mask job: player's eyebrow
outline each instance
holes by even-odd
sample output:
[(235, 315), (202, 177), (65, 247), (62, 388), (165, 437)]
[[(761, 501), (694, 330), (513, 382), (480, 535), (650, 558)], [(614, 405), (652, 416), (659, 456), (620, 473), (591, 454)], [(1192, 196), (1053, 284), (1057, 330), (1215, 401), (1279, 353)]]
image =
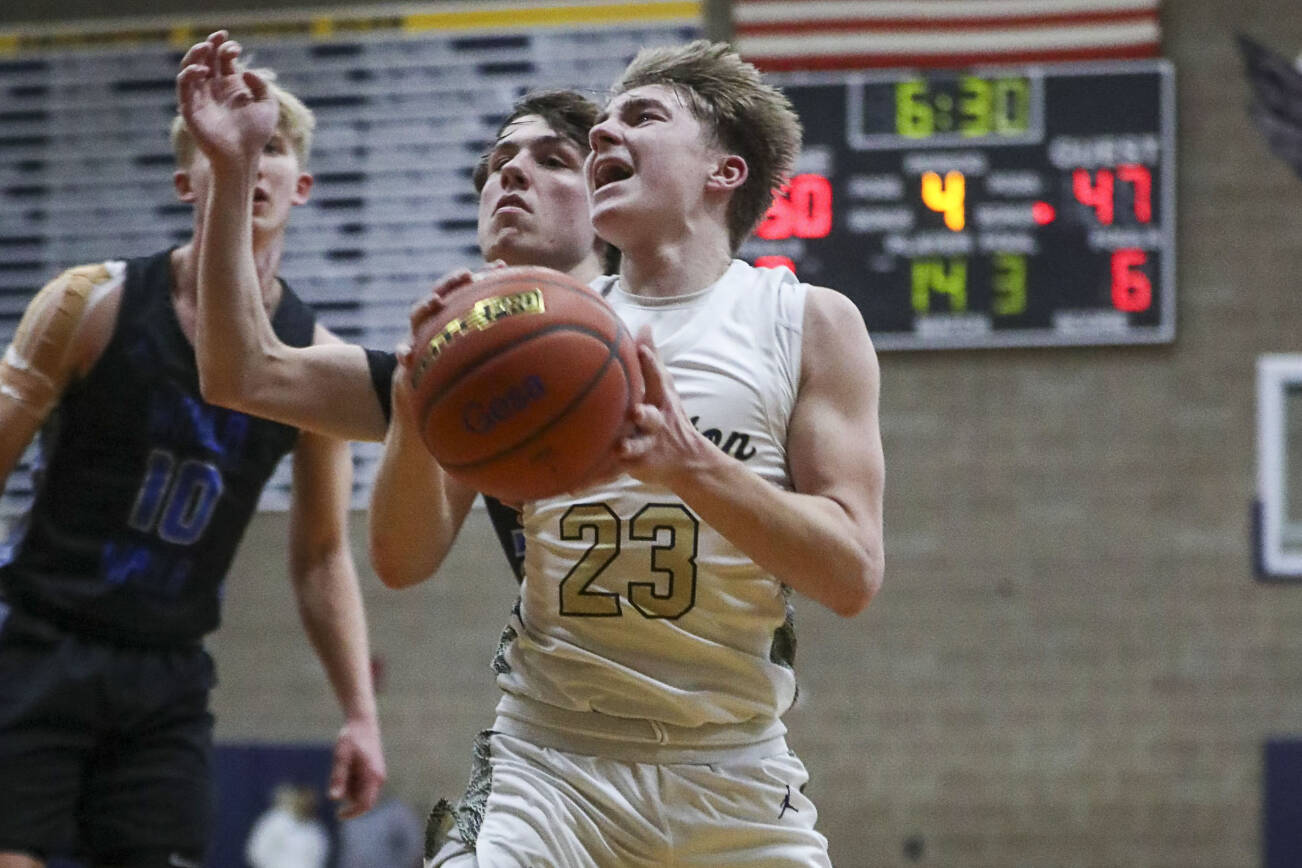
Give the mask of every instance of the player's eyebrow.
[[(663, 110), (667, 110), (665, 102), (659, 99), (648, 96), (637, 96), (615, 106), (615, 111), (621, 114), (627, 114), (631, 111), (636, 111), (646, 108), (657, 108)], [(607, 120), (612, 114), (612, 109), (608, 106), (598, 114), (593, 126)]]
[(496, 154), (507, 151), (514, 153), (523, 147), (536, 148), (560, 148), (568, 145), (580, 150), (585, 150), (568, 137), (557, 133), (552, 133), (528, 138), (505, 138), (497, 140), (490, 154)]

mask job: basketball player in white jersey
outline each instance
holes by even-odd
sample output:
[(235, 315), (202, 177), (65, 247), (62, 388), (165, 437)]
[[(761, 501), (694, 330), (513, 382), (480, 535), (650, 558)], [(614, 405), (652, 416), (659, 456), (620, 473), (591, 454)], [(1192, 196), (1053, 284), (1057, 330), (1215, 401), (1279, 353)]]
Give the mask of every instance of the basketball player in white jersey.
[[(701, 43), (643, 52), (629, 66), (591, 136), (586, 170), (594, 228), (623, 252), (621, 274), (592, 281), (636, 332), (648, 395), (631, 413), (637, 430), (615, 449), (621, 475), (569, 495), (525, 504), (525, 581), (494, 666), (503, 693), (492, 728), (479, 738), (469, 788), (456, 805), (439, 804), (431, 818), (428, 866), (644, 866), (669, 865), (828, 866), (814, 806), (803, 793), (807, 771), (787, 746), (781, 716), (793, 702), (791, 591), (849, 617), (866, 606), (881, 585), (883, 460), (878, 424), (878, 366), (862, 317), (846, 296), (801, 283), (786, 269), (757, 269), (733, 258), (790, 170), (799, 146), (799, 124), (787, 100), (724, 44)], [(414, 478), (431, 460), (397, 413), (384, 458), (390, 477)], [(372, 539), (420, 540), (436, 491), (421, 506), (371, 527)], [(390, 496), (382, 478), (373, 495), (376, 502)]]

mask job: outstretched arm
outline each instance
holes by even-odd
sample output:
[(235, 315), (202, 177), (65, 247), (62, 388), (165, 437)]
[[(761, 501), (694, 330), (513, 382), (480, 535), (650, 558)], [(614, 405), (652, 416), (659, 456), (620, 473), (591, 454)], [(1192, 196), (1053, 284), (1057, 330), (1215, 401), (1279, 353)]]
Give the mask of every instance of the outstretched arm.
[(364, 608), (347, 536), (347, 509), (351, 487), (351, 458), (346, 442), (303, 432), (295, 451), (290, 528), (290, 569), (302, 621), (346, 717), (337, 739), (330, 782), (330, 797), (341, 802), (340, 816), (354, 816), (372, 808), (386, 775), (370, 663)]
[(263, 303), (261, 279), (274, 280), (273, 274), (260, 276), (254, 258), (254, 198), (263, 148), (286, 146), (275, 141), (279, 105), (261, 77), (238, 66), (239, 46), (220, 31), (189, 49), (176, 83), (180, 110), (200, 150), (209, 162), (212, 178), (198, 231), (198, 319), (196, 350), (203, 396), (208, 401), (287, 424), (348, 439), (379, 441), (385, 436), (385, 419), (371, 384), (365, 353), (360, 347), (323, 337), (307, 348), (285, 346), (275, 335)]
[(879, 373), (876, 357), (860, 313), (847, 298), (824, 288), (811, 288), (804, 317), (801, 384), (788, 428), (787, 453), (794, 491), (782, 491), (706, 440), (690, 423), (668, 373), (646, 334), (638, 337), (647, 391), (646, 402), (633, 410), (638, 433), (624, 441), (619, 452), (625, 470), (633, 476), (671, 488), (703, 520), (785, 584), (843, 615), (853, 615), (864, 609), (881, 585), (884, 568), (882, 537), (883, 454), (878, 426)]

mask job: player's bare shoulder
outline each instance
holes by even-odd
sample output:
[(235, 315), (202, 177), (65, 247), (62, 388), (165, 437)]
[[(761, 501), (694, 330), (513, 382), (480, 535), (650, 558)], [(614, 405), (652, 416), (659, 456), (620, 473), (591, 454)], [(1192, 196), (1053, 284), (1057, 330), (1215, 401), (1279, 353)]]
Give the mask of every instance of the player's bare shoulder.
[(862, 313), (858, 307), (848, 296), (832, 288), (810, 284), (808, 285), (805, 313), (805, 322), (807, 326), (812, 324), (816, 327), (832, 324), (845, 324), (866, 330)]
[(65, 270), (40, 289), (29, 303), (10, 348), (11, 364), (26, 365), (59, 385), (88, 371), (103, 351), (111, 335), (120, 301), (125, 264), (111, 262), (76, 266)]
[(871, 353), (872, 347), (864, 317), (856, 304), (847, 295), (828, 287), (809, 285), (803, 318), (803, 327), (806, 347), (812, 341), (831, 340), (839, 345), (843, 342), (862, 342)]

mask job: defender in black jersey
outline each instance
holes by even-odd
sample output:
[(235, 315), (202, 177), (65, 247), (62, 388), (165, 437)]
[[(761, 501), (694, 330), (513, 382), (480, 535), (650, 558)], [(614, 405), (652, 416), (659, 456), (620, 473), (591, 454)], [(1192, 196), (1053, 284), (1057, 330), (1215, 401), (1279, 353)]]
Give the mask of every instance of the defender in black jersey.
[[(282, 456), (294, 451), (294, 515), (289, 554), (299, 608), (345, 713), (331, 786), (349, 814), (373, 805), (384, 773), (362, 605), (345, 533), (350, 462), (347, 444), (204, 402), (193, 349), (198, 248), (194, 242), (150, 256), (71, 269), (34, 297), (0, 366), (0, 479), (7, 478), (33, 436), (40, 433), (36, 500), (0, 554), (0, 868), (32, 868), (55, 854), (78, 853), (95, 866), (154, 868), (203, 864), (210, 833), (212, 715), (207, 704), (215, 673), (202, 639), (217, 627), (225, 575), (264, 486)], [(279, 340), (301, 347), (332, 339), (300, 299), (275, 277), (290, 207), (305, 199), (312, 178), (301, 170), (311, 118), (297, 101), (279, 91), (281, 123), (256, 165), (256, 190), (246, 205), (252, 218), (250, 253), (261, 263), (259, 299)], [(214, 174), (180, 127), (173, 132), (178, 158), (177, 189), (184, 201), (204, 203)], [(196, 237), (203, 234), (202, 208), (196, 208)]]
[[(209, 206), (199, 296), (200, 333), (197, 348), (204, 393), (210, 401), (304, 428), (359, 440), (384, 440), (391, 412), (391, 383), (396, 365), (395, 354), (335, 343), (298, 348), (276, 338), (257, 299), (253, 260), (234, 244), (247, 231), (248, 159), (272, 129), (274, 111), (256, 81), (238, 77), (232, 44), (223, 31), (189, 49), (178, 77), (178, 101), (202, 148), (213, 158), (217, 192)], [(530, 95), (519, 101), (500, 129), (494, 147), (481, 158), (473, 180), (480, 195), (479, 242), (485, 261), (550, 266), (586, 282), (599, 275), (612, 257), (610, 250), (591, 230), (581, 170), (596, 106), (575, 92), (561, 91)], [(476, 493), (444, 476), (451, 505), (445, 522), (431, 529), (433, 555), (408, 566), (398, 586), (421, 580), (433, 572), (453, 542)], [(518, 579), (523, 568), (523, 536), (515, 509), (485, 497), (495, 530)], [(374, 558), (405, 561), (407, 554), (386, 549), (372, 552)], [(372, 508), (402, 508), (391, 501)], [(425, 316), (419, 306), (412, 317)]]

